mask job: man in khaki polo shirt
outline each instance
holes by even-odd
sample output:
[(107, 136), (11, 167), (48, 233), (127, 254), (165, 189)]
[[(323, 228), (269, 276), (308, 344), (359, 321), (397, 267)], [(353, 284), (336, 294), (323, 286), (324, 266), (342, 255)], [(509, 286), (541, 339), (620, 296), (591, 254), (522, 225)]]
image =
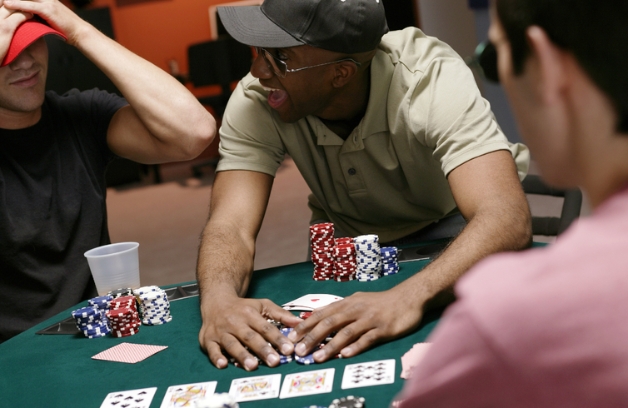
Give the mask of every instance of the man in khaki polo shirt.
[[(382, 2), (375, 0), (266, 0), (262, 6), (219, 8), (221, 20), (232, 36), (242, 43), (257, 47), (258, 54), (248, 75), (239, 83), (226, 109), (221, 130), (220, 161), (212, 195), (210, 217), (203, 234), (197, 273), (201, 291), (202, 326), (198, 339), (214, 365), (225, 368), (230, 354), (248, 371), (258, 367), (254, 354), (273, 367), (280, 362), (275, 347), (284, 354), (305, 355), (332, 331), (339, 331), (332, 341), (313, 355), (319, 363), (339, 353), (348, 358), (379, 342), (395, 338), (417, 327), (425, 310), (452, 300), (451, 288), (459, 276), (480, 259), (495, 252), (522, 249), (531, 239), (530, 214), (519, 180), (526, 175), (529, 157), (525, 146), (509, 144), (494, 120), (488, 103), (481, 97), (468, 68), (452, 48), (414, 28), (388, 33)], [(458, 209), (469, 223), (441, 256), (419, 273), (392, 289), (381, 293), (357, 293), (318, 312), (304, 322), (269, 301), (245, 298), (253, 267), (255, 241), (265, 211), (275, 172), (287, 152), (294, 160), (313, 193), (308, 202), (313, 212), (312, 220), (329, 220), (347, 236), (378, 234), (382, 242), (391, 242), (413, 234)], [(270, 317), (296, 328), (288, 339), (265, 320)]]

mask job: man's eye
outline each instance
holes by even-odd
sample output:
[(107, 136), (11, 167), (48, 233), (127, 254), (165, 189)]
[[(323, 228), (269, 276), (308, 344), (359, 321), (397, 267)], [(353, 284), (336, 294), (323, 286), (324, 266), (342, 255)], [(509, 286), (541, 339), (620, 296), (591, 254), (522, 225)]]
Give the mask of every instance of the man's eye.
[(289, 60), (287, 54), (281, 51), (282, 50), (277, 50), (275, 54), (275, 57), (280, 60), (283, 61)]

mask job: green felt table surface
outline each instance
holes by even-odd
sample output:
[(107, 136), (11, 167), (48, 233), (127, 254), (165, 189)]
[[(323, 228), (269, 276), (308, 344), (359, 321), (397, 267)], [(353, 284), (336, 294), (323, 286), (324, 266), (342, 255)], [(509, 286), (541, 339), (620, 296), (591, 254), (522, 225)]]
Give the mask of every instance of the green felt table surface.
[[(0, 345), (0, 407), (99, 407), (109, 392), (152, 387), (158, 388), (150, 407), (160, 407), (168, 386), (217, 380), (216, 392), (228, 392), (232, 379), (280, 373), (283, 379), (286, 374), (329, 368), (336, 369), (332, 393), (283, 399), (278, 398), (240, 403), (240, 407), (284, 407), (299, 408), (314, 405), (328, 406), (334, 398), (350, 395), (358, 395), (366, 398), (368, 407), (386, 407), (402, 388), (404, 380), (400, 378), (402, 355), (418, 342), (424, 341), (437, 322), (437, 315), (427, 316), (419, 329), (406, 337), (381, 345), (350, 359), (339, 359), (320, 364), (305, 366), (294, 362), (274, 368), (262, 366), (254, 372), (247, 372), (232, 365), (222, 370), (215, 369), (199, 346), (198, 335), (201, 322), (198, 296), (171, 302), (172, 322), (161, 326), (142, 326), (138, 334), (124, 338), (107, 337), (88, 339), (79, 335), (37, 335), (37, 331), (69, 316), (72, 310), (87, 303), (81, 304), (46, 321)], [(256, 271), (250, 286), (249, 297), (270, 298), (279, 305), (306, 294), (333, 294), (345, 297), (357, 291), (381, 291), (392, 287), (424, 267), (426, 261), (402, 262), (399, 274), (383, 278), (373, 282), (312, 281), (312, 266), (310, 262)], [(342, 390), (341, 383), (345, 365), (384, 359), (396, 359), (394, 384)], [(165, 350), (135, 364), (93, 360), (91, 356), (123, 342), (169, 346)]]

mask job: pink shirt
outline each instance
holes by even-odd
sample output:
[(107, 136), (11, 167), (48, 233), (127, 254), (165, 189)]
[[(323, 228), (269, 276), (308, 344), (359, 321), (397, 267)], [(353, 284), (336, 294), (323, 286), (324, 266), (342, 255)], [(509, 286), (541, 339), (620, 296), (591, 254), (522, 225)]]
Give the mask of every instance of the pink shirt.
[(628, 407), (628, 188), (607, 200), (591, 217), (581, 219), (550, 246), (521, 253), (496, 255), (476, 266), (456, 286), (458, 301), (449, 308), (429, 340), (433, 345), (397, 398), (405, 400), (399, 407), (466, 407), (535, 407)]

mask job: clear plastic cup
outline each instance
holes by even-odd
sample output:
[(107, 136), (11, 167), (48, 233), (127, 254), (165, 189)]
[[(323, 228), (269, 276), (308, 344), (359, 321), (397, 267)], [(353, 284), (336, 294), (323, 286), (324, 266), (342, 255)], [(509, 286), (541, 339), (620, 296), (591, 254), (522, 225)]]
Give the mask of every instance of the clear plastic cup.
[(140, 287), (139, 263), (138, 252), (139, 243), (135, 242), (123, 242), (97, 247), (92, 249), (84, 253), (89, 265), (99, 295), (103, 295), (112, 290), (123, 288), (136, 288)]

